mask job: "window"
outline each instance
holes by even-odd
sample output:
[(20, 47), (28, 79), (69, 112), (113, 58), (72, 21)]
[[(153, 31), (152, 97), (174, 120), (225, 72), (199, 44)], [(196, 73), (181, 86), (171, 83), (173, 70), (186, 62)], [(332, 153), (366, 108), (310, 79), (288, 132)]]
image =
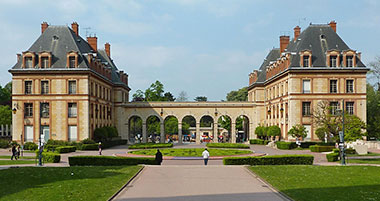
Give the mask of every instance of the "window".
[(311, 114), (311, 102), (303, 102), (302, 105), (302, 115), (305, 116), (310, 116)]
[(337, 80), (330, 80), (330, 93), (337, 93)]
[(305, 56), (304, 54), (303, 59), (303, 67), (310, 67), (309, 62), (310, 60), (310, 56), (308, 55)]
[(68, 88), (69, 86), (69, 94), (76, 94), (76, 82), (74, 79), (73, 81), (69, 81)]
[(90, 93), (92, 97), (94, 95), (93, 91), (94, 93), (93, 84), (91, 81)]
[(310, 80), (303, 80), (303, 93), (310, 93), (311, 91)]
[(48, 94), (49, 92), (49, 82), (47, 81), (41, 81), (41, 94)]
[(90, 113), (91, 118), (93, 118), (94, 115), (93, 114), (94, 106), (91, 102)]
[(353, 87), (353, 82), (355, 81), (351, 80), (346, 80), (346, 92), (349, 93), (353, 93), (354, 92)]
[(346, 56), (346, 66), (349, 67), (353, 67), (353, 56)]
[(25, 83), (25, 89), (24, 87), (25, 91), (25, 94), (32, 94), (32, 81), (25, 81), (24, 85)]
[(75, 68), (76, 67), (75, 63), (76, 65), (76, 61), (75, 56), (70, 56), (69, 59), (69, 68)]
[(338, 115), (338, 114), (337, 110), (339, 105), (338, 106), (338, 102), (330, 102), (330, 114), (334, 115)]
[(41, 68), (48, 68), (49, 66), (49, 58), (47, 57), (41, 57)]
[(44, 118), (49, 118), (49, 103), (41, 103), (40, 107), (41, 117)]
[(330, 56), (330, 67), (337, 67), (337, 56)]
[(33, 104), (31, 103), (25, 103), (24, 106), (24, 117), (33, 117)]
[(24, 58), (25, 60), (25, 68), (33, 68), (33, 61), (32, 57), (28, 56), (30, 57), (26, 57)]
[(77, 117), (77, 104), (75, 103), (69, 103), (68, 106), (68, 117)]
[(355, 114), (354, 113), (354, 102), (346, 102), (346, 112), (351, 115)]

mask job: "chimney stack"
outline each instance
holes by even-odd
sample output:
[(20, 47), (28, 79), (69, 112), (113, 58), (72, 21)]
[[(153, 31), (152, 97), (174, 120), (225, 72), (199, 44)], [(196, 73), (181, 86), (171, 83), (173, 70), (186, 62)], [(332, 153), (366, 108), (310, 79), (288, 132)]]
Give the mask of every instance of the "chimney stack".
[(49, 26), (47, 22), (43, 22), (41, 25), (41, 34), (44, 33), (44, 32), (48, 27)]
[(294, 29), (294, 41), (296, 41), (300, 34), (301, 30), (302, 29), (298, 26), (297, 25)]
[(91, 47), (94, 51), (95, 52), (97, 52), (97, 37), (95, 36), (91, 37), (87, 37), (87, 41)]
[(329, 25), (336, 33), (336, 29), (337, 23), (335, 21), (331, 21), (329, 24)]
[(290, 37), (288, 36), (280, 36), (280, 53), (283, 53), (286, 48), (288, 45), (290, 41)]
[(71, 25), (72, 30), (73, 30), (78, 37), (79, 34), (79, 26), (77, 22), (73, 22)]
[(105, 45), (105, 50), (109, 58), (110, 56), (110, 44), (107, 42)]

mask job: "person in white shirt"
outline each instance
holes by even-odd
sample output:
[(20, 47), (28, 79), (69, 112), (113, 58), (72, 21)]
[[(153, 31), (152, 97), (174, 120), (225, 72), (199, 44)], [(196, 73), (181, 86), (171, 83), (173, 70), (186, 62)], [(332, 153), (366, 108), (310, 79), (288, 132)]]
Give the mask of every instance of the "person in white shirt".
[(202, 154), (204, 161), (204, 163), (207, 167), (208, 160), (210, 155), (206, 147)]

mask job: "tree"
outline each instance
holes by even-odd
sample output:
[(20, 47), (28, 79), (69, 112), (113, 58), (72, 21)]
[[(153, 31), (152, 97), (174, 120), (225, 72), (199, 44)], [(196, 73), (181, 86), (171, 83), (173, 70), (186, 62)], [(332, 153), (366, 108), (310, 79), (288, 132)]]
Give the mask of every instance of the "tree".
[(194, 100), (198, 102), (206, 102), (207, 101), (207, 97), (205, 96), (197, 96)]
[(7, 83), (4, 87), (4, 88), (0, 86), (0, 105), (6, 105), (11, 106), (11, 101), (12, 103), (11, 99), (12, 91), (12, 82)]
[(222, 116), (222, 117), (218, 119), (218, 125), (223, 128), (229, 131), (230, 131), (231, 127), (231, 119), (227, 116)]
[(179, 94), (179, 95), (176, 100), (179, 102), (184, 102), (188, 100), (187, 93), (185, 91), (181, 91)]
[(346, 114), (345, 117), (345, 121), (344, 140), (347, 141), (354, 141), (358, 139), (362, 139), (363, 136), (367, 135), (364, 131), (365, 128), (366, 130), (366, 126), (364, 122), (358, 117), (354, 115), (350, 115)]
[(380, 91), (380, 56), (377, 56), (375, 59), (375, 61), (369, 63), (370, 69), (369, 73), (374, 76), (377, 80), (377, 90)]
[(133, 97), (132, 102), (140, 101), (144, 101), (145, 100), (144, 96), (144, 92), (143, 91), (139, 89), (140, 90), (138, 90), (131, 96)]
[(263, 139), (266, 137), (266, 127), (262, 126), (257, 126), (255, 130), (255, 134), (260, 138)]
[(0, 125), (11, 125), (12, 123), (12, 112), (11, 108), (7, 105), (3, 106), (5, 105), (0, 105)]
[(166, 92), (164, 95), (164, 101), (175, 101), (176, 97), (175, 99), (174, 97), (170, 92)]
[(300, 138), (304, 139), (307, 135), (307, 131), (305, 127), (303, 125), (299, 124), (296, 124), (298, 125), (294, 125), (288, 132), (288, 135), (290, 135), (294, 138)]
[(371, 138), (380, 138), (380, 113), (377, 111), (380, 111), (380, 92), (375, 90), (373, 86), (369, 84), (367, 84), (367, 127), (368, 137)]
[(147, 90), (146, 88), (145, 95), (145, 100), (148, 101), (163, 101), (164, 97), (164, 95), (163, 97), (164, 89), (163, 84), (159, 81), (157, 80), (156, 82), (151, 84), (151, 85)]
[(177, 118), (176, 118), (172, 116), (168, 117), (166, 118), (168, 119), (166, 119), (164, 124), (165, 128), (165, 134), (171, 134), (169, 135), (176, 134), (178, 133), (178, 122)]
[(248, 98), (248, 88), (246, 87), (244, 87), (236, 91), (232, 91), (228, 93), (226, 97), (227, 101), (246, 101), (248, 100), (247, 96)]
[(268, 132), (267, 130), (268, 136), (276, 137), (274, 136), (281, 136), (281, 131), (280, 127), (276, 126), (278, 125), (274, 125), (269, 127), (268, 128)]

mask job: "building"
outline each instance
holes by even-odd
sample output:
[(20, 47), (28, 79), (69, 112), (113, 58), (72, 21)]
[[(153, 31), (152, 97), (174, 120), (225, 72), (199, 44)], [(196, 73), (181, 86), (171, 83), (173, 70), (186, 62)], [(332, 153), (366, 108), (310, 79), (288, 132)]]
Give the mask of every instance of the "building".
[(334, 112), (336, 108), (340, 107), (343, 99), (345, 103), (345, 109), (349, 114), (354, 114), (366, 123), (366, 74), (368, 70), (361, 61), (361, 53), (352, 49), (341, 39), (337, 33), (337, 23), (333, 21), (328, 24), (311, 25), (302, 32), (299, 26), (294, 28), (294, 37), (291, 41), (289, 36), (280, 36), (280, 48), (275, 48), (271, 50), (265, 59), (260, 68), (249, 75), (249, 83), (248, 100), (257, 104), (257, 108), (263, 116), (259, 124), (266, 125), (278, 125), (282, 131), (282, 137), (288, 139), (287, 132), (293, 125), (300, 124), (304, 125), (308, 131), (308, 135), (306, 140), (319, 140), (315, 134), (316, 129), (312, 121), (312, 111), (317, 108), (318, 101), (328, 101)]
[(13, 140), (33, 141), (38, 142), (40, 132), (44, 141), (50, 139), (75, 141), (93, 137), (94, 128), (105, 126), (112, 126), (116, 120), (114, 114), (115, 104), (128, 102), (130, 88), (128, 86), (128, 74), (118, 70), (111, 57), (110, 44), (106, 43), (104, 49), (98, 49), (96, 36), (87, 37), (87, 41), (79, 35), (79, 26), (76, 22), (72, 23), (71, 28), (64, 26), (49, 26), (45, 21), (41, 26), (41, 35), (28, 50), (17, 55), (17, 62), (9, 71), (12, 75), (12, 103), (14, 112), (13, 117)]

